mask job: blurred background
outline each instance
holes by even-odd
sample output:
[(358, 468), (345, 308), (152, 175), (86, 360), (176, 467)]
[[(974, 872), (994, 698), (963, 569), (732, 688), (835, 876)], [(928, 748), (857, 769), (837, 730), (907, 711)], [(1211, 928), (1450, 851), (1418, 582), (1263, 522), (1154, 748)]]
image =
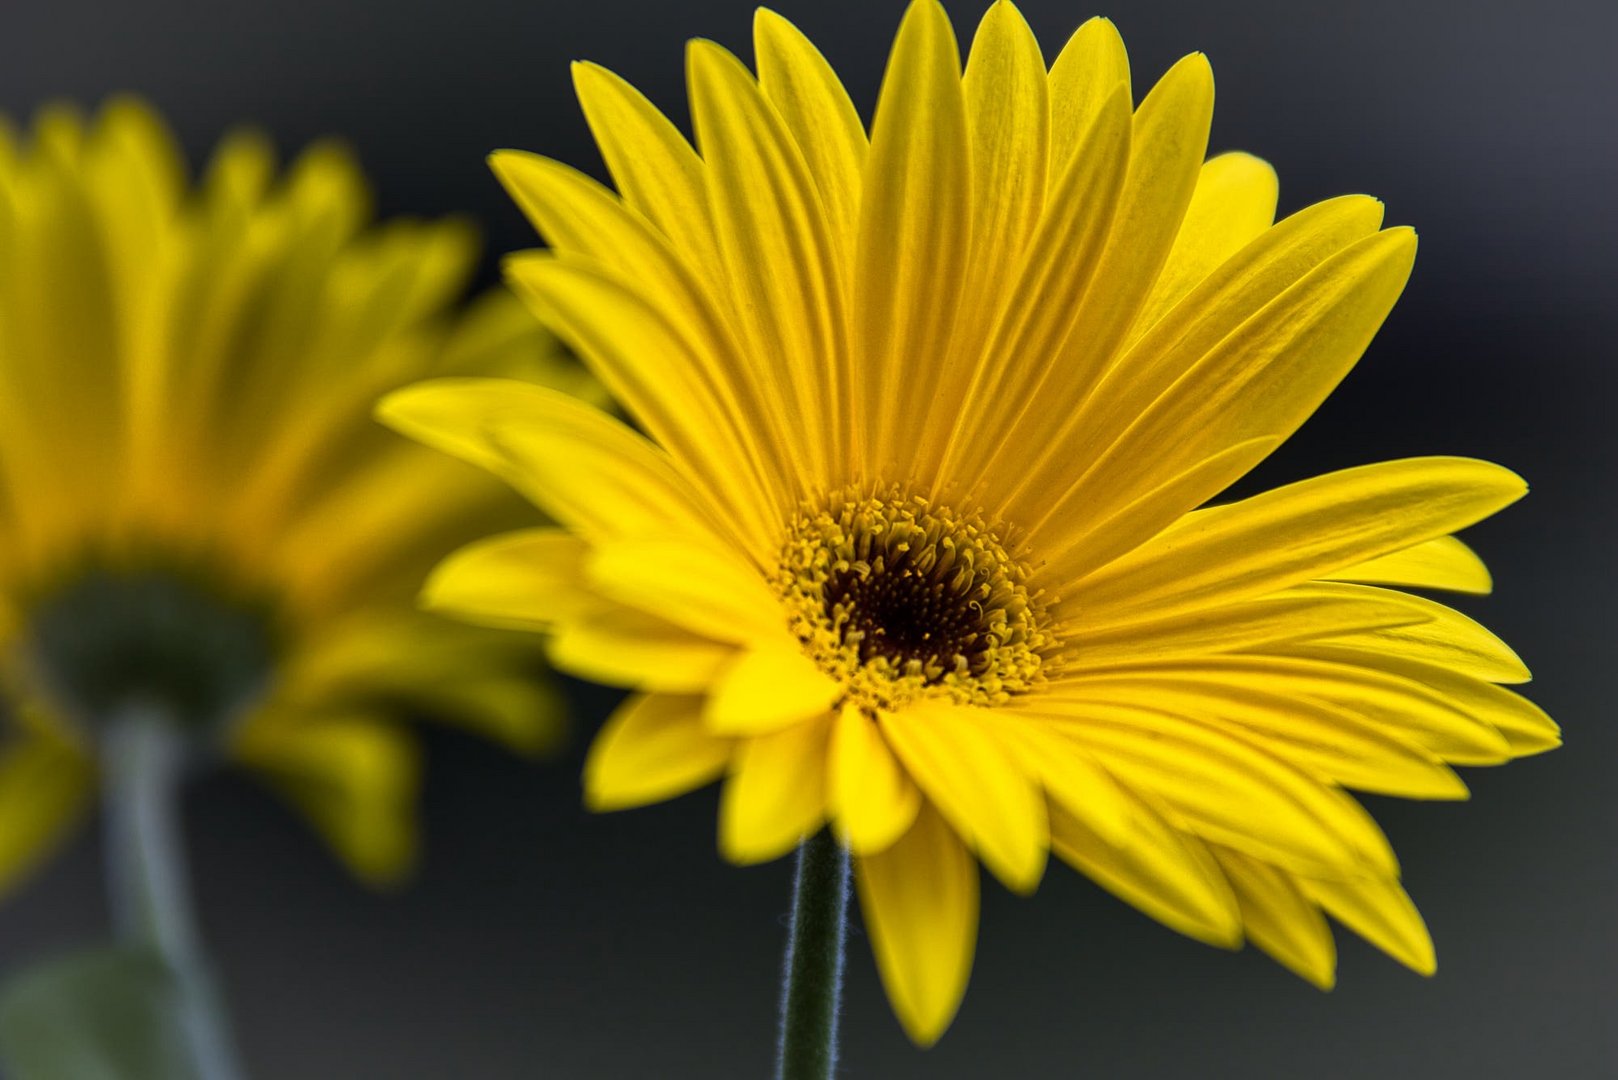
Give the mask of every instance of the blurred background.
[[(1421, 233), (1421, 255), (1406, 295), (1356, 373), (1261, 475), (1269, 483), (1380, 458), (1426, 453), (1476, 454), (1517, 468), (1534, 486), (1529, 500), (1467, 535), (1496, 571), (1496, 595), (1459, 604), (1514, 644), (1537, 673), (1530, 693), (1564, 725), (1565, 749), (1500, 770), (1467, 770), (1471, 803), (1430, 805), (1367, 799), (1392, 838), (1439, 947), (1439, 975), (1426, 981), (1342, 933), (1339, 989), (1322, 995), (1251, 950), (1233, 957), (1177, 937), (1058, 865), (1031, 901), (987, 883), (977, 965), (961, 1016), (936, 1050), (913, 1050), (888, 1012), (862, 932), (851, 941), (843, 1075), (863, 1077), (1598, 1077), (1618, 1074), (1618, 724), (1612, 717), (1618, 298), (1618, 71), (1611, 59), (1618, 9), (1610, 0), (1452, 3), (1388, 0), (1318, 6), (1289, 0), (1111, 0), (1098, 12), (1071, 0), (1023, 0), (1049, 58), (1089, 14), (1112, 16), (1130, 48), (1138, 94), (1182, 53), (1206, 51), (1219, 84), (1212, 150), (1250, 149), (1280, 170), (1283, 213), (1348, 190), (1370, 192)], [(287, 813), (244, 776), (218, 776), (192, 790), (186, 806), (201, 910), (251, 1068), (259, 1079), (763, 1077), (770, 1064), (791, 860), (742, 871), (715, 854), (713, 792), (623, 815), (589, 816), (578, 805), (582, 747), (615, 698), (574, 684), (579, 726), (560, 761), (525, 763), (461, 735), (429, 731), (424, 864), (413, 886), (392, 896), (361, 891)], [(481, 162), (494, 147), (524, 147), (603, 173), (571, 94), (568, 61), (589, 57), (621, 72), (667, 110), (683, 116), (682, 41), (706, 35), (750, 57), (749, 0), (456, 0), (142, 0), (8, 5), (0, 46), (0, 110), (21, 121), (48, 100), (91, 102), (124, 89), (149, 97), (175, 125), (196, 162), (227, 127), (249, 120), (288, 150), (327, 133), (347, 138), (373, 178), (383, 214), (472, 214), (488, 238), (483, 280), (495, 281), (497, 255), (535, 242)], [(0, 972), (104, 932), (98, 839), (86, 834), (0, 908)], [(778, 0), (836, 66), (868, 118), (901, 3), (897, 0)], [(984, 1), (947, 3), (967, 39)]]

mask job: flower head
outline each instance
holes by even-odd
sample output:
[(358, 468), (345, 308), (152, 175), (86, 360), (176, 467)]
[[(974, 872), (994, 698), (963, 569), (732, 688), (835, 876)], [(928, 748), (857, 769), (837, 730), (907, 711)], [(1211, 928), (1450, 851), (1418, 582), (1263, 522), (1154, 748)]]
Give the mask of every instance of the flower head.
[(393, 879), (409, 864), (415, 759), (411, 736), (388, 721), (399, 714), (444, 716), (531, 751), (549, 745), (558, 730), (555, 704), (526, 639), (439, 620), (416, 612), (413, 595), (431, 563), (463, 541), (520, 520), (521, 503), (495, 481), (383, 430), (369, 415), (376, 395), (427, 375), (466, 372), (512, 375), (588, 392), (590, 387), (510, 296), (491, 296), (460, 320), (450, 316), (476, 251), (462, 222), (369, 224), (368, 191), (349, 155), (333, 144), (310, 148), (280, 177), (266, 141), (246, 132), (221, 145), (197, 191), (189, 191), (178, 152), (158, 119), (137, 102), (115, 101), (88, 124), (66, 109), (46, 110), (24, 139), (0, 130), (0, 583), (3, 700), (9, 731), (0, 754), (0, 885), (15, 882), (91, 799), (99, 727), (128, 707), (157, 708), (195, 735), (194, 743), (260, 770), (306, 814), (362, 878)]
[(1488, 572), (1453, 534), (1521, 497), (1522, 480), (1481, 460), (1424, 458), (1353, 468), (1236, 501), (1206, 505), (1289, 437), (1352, 368), (1404, 287), (1417, 245), (1409, 228), (1383, 229), (1381, 204), (1357, 195), (1323, 202), (1275, 222), (1276, 178), (1266, 163), (1239, 152), (1205, 159), (1214, 89), (1202, 55), (1182, 59), (1134, 106), (1124, 49), (1110, 22), (1085, 23), (1049, 67), (1015, 6), (991, 6), (964, 65), (941, 5), (917, 0), (900, 27), (869, 134), (829, 65), (790, 24), (765, 10), (754, 23), (758, 76), (708, 41), (687, 53), (695, 148), (633, 88), (597, 66), (576, 67), (576, 86), (618, 193), (554, 161), (505, 151), (494, 168), (553, 249), (511, 259), (508, 277), (544, 322), (578, 350), (647, 434), (555, 392), (498, 381), (450, 381), (399, 392), (383, 406), (389, 423), (504, 476), (564, 525), (485, 540), (450, 558), (429, 581), (429, 606), (476, 622), (547, 630), (552, 660), (575, 673), (638, 691), (598, 735), (585, 770), (586, 799), (602, 810), (653, 802), (723, 778), (719, 846), (738, 863), (775, 858), (827, 823), (854, 854), (858, 892), (890, 1000), (916, 1041), (936, 1040), (958, 1007), (974, 952), (980, 861), (1013, 890), (1032, 891), (1051, 853), (1176, 930), (1223, 947), (1250, 941), (1314, 984), (1334, 979), (1328, 913), (1419, 972), (1433, 970), (1433, 950), (1383, 834), (1347, 791), (1458, 799), (1467, 791), (1448, 765), (1495, 763), (1556, 745), (1555, 725), (1502, 684), (1529, 677), (1511, 650), (1467, 617), (1400, 587), (1488, 592)]

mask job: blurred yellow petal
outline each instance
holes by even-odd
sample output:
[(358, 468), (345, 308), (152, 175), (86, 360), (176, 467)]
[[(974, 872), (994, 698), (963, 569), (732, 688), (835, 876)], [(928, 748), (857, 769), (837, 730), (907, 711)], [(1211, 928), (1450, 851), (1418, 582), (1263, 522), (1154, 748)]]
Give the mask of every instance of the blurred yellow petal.
[(840, 840), (854, 853), (864, 855), (879, 852), (898, 840), (913, 824), (921, 802), (918, 791), (886, 743), (878, 725), (858, 707), (845, 704), (835, 719), (829, 754), (829, 802)]
[(9, 893), (61, 840), (64, 834), (78, 823), (92, 803), (95, 770), (79, 750), (56, 736), (32, 735), (16, 739), (0, 750), (0, 894)]
[(976, 944), (979, 901), (978, 870), (954, 831), (931, 808), (923, 808), (910, 830), (901, 839), (878, 854), (857, 857), (855, 878), (865, 922), (890, 1004), (911, 1038), (922, 1047), (934, 1044), (953, 1019), (966, 988)]
[(707, 724), (718, 735), (757, 735), (784, 728), (829, 711), (842, 693), (842, 687), (793, 645), (778, 643), (740, 653), (712, 683), (705, 714)]
[(591, 809), (600, 811), (623, 809), (661, 801), (700, 787), (720, 777), (731, 759), (735, 743), (730, 739), (714, 736), (702, 722), (702, 703), (699, 697), (667, 694), (633, 696), (613, 714), (593, 741), (584, 768), (585, 801)]
[(720, 808), (719, 847), (727, 859), (742, 864), (765, 862), (786, 854), (821, 827), (827, 812), (826, 747), (830, 729), (830, 716), (823, 716), (779, 730), (740, 740), (731, 762), (731, 772), (725, 783)]
[(1035, 782), (982, 710), (920, 702), (881, 717), (881, 729), (919, 788), (1007, 886), (1022, 893), (1032, 893), (1044, 872), (1048, 839), (1045, 805)]
[(305, 815), (357, 877), (376, 886), (396, 883), (412, 869), (416, 853), (414, 806), (420, 771), (417, 749), (408, 735), (389, 725), (364, 717), (341, 717), (275, 722), (268, 719), (246, 727), (234, 743), (238, 758), (265, 772), (272, 783)]

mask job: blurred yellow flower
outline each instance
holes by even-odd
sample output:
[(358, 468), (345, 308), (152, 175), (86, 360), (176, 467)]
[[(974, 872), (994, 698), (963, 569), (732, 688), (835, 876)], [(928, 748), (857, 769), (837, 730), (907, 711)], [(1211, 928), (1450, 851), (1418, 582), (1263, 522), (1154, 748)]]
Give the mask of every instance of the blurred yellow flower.
[(601, 810), (655, 802), (723, 777), (719, 846), (737, 863), (775, 858), (827, 825), (853, 854), (858, 894), (890, 1000), (914, 1040), (931, 1043), (955, 1015), (975, 950), (980, 861), (1014, 891), (1032, 892), (1054, 854), (1170, 927), (1224, 948), (1250, 941), (1311, 982), (1330, 986), (1336, 959), (1325, 912), (1421, 973), (1434, 970), (1433, 948), (1383, 833), (1345, 789), (1441, 800), (1467, 794), (1448, 764), (1493, 764), (1557, 745), (1556, 725), (1501, 684), (1529, 678), (1511, 649), (1463, 615), (1397, 587), (1488, 592), (1488, 572), (1453, 534), (1520, 498), (1525, 485), (1505, 468), (1466, 458), (1415, 458), (1352, 469), (1204, 508), (1295, 431), (1353, 366), (1403, 289), (1417, 246), (1410, 228), (1382, 229), (1382, 205), (1361, 195), (1320, 202), (1276, 223), (1277, 179), (1266, 163), (1239, 152), (1205, 159), (1214, 90), (1206, 58), (1186, 56), (1134, 106), (1124, 47), (1108, 21), (1085, 23), (1049, 67), (1016, 7), (998, 2), (983, 19), (964, 69), (943, 7), (917, 0), (900, 27), (869, 135), (826, 60), (787, 21), (761, 10), (754, 25), (758, 75), (706, 40), (687, 52), (695, 148), (639, 92), (598, 66), (578, 65), (575, 84), (618, 194), (555, 161), (506, 151), (494, 169), (555, 251), (513, 257), (508, 278), (546, 323), (579, 351), (650, 438), (566, 395), (505, 381), (456, 380), (400, 391), (383, 405), (390, 424), (504, 476), (566, 527), (518, 532), (471, 546), (441, 565), (425, 592), (430, 607), (488, 625), (547, 629), (553, 661), (576, 674), (639, 690), (598, 736), (585, 769), (587, 800)]
[(390, 721), (409, 714), (443, 717), (532, 752), (552, 744), (559, 731), (558, 707), (527, 640), (417, 614), (413, 596), (428, 566), (462, 541), (518, 520), (521, 502), (474, 470), (397, 438), (370, 417), (377, 395), (426, 375), (473, 372), (529, 378), (601, 401), (598, 390), (508, 294), (490, 295), (460, 319), (451, 313), (477, 253), (474, 235), (460, 221), (371, 223), (367, 186), (347, 152), (332, 144), (310, 148), (280, 177), (270, 146), (255, 134), (234, 135), (217, 150), (197, 191), (189, 192), (180, 155), (158, 118), (137, 102), (115, 101), (88, 125), (66, 109), (46, 110), (25, 139), (0, 128), (0, 633), (10, 734), (0, 750), (0, 887), (13, 885), (93, 798), (96, 723), (128, 702), (156, 700), (233, 759), (261, 771), (298, 806), (360, 877), (385, 882), (409, 867), (417, 767), (411, 735)]

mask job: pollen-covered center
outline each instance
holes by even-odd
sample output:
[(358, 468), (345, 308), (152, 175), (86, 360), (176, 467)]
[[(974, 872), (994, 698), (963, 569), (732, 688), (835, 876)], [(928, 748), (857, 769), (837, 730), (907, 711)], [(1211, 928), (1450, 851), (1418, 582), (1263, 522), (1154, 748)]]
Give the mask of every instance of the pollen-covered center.
[(783, 553), (779, 585), (791, 613), (792, 627), (810, 655), (864, 705), (885, 708), (933, 691), (964, 703), (997, 704), (1038, 684), (1044, 657), (1054, 645), (1040, 598), (1028, 590), (1026, 565), (1007, 551), (1002, 535), (975, 513), (963, 513), (893, 489), (850, 489), (800, 509)]

